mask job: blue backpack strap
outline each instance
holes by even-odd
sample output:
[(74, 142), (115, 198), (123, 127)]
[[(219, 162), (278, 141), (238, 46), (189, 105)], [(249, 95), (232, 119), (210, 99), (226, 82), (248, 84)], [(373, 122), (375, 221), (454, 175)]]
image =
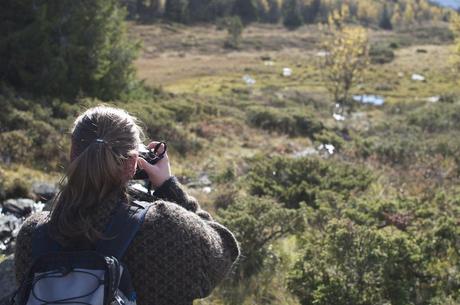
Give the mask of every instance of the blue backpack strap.
[(119, 260), (121, 259), (143, 223), (148, 209), (154, 204), (145, 202), (133, 201), (132, 205), (120, 204), (110, 221), (104, 233), (104, 238), (99, 240), (96, 245), (96, 251), (106, 256), (111, 256), (115, 257)]
[(47, 223), (42, 223), (37, 225), (33, 233), (32, 240), (32, 256), (34, 260), (43, 255), (53, 252), (57, 252), (61, 250), (61, 245), (51, 238), (48, 233), (48, 227)]

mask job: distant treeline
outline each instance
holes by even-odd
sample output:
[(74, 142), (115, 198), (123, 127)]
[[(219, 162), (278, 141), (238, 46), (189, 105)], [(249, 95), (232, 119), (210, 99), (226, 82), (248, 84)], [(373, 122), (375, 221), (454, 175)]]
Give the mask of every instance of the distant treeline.
[(213, 22), (220, 18), (235, 15), (240, 17), (244, 23), (256, 22), (275, 23), (283, 22), (287, 27), (296, 27), (301, 25), (322, 22), (327, 22), (333, 13), (339, 13), (351, 22), (357, 22), (367, 26), (372, 25), (387, 29), (395, 27), (407, 26), (424, 21), (439, 20), (448, 20), (452, 10), (439, 7), (426, 0), (402, 0), (396, 1), (374, 0), (351, 0), (347, 1), (331, 0), (120, 0), (127, 8), (131, 18), (143, 21), (151, 21), (161, 19), (182, 23)]

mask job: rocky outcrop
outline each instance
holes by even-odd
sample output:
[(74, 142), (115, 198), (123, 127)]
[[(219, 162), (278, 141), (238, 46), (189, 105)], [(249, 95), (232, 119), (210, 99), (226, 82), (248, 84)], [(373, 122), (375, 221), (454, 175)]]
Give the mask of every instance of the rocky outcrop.
[(14, 259), (12, 255), (3, 260), (0, 264), (0, 305), (8, 304), (10, 297), (16, 289), (16, 284), (14, 266)]
[(10, 254), (13, 252), (15, 239), (19, 231), (21, 225), (25, 218), (34, 212), (38, 212), (43, 210), (45, 204), (28, 199), (21, 198), (19, 199), (9, 199), (0, 204), (1, 208), (0, 219), (0, 254)]
[(32, 200), (23, 198), (24, 199), (9, 199), (4, 202), (1, 204), (2, 208), (2, 214), (11, 214), (16, 216), (17, 217), (25, 217), (31, 214), (34, 209), (34, 204), (36, 203)]
[(58, 188), (56, 184), (49, 183), (45, 182), (37, 182), (32, 184), (32, 191), (36, 196), (39, 200), (45, 202), (50, 200), (57, 194), (58, 190)]
[(18, 218), (13, 215), (6, 215), (0, 214), (0, 253), (10, 252), (6, 250), (11, 250), (13, 240), (15, 239), (18, 233), (22, 221)]

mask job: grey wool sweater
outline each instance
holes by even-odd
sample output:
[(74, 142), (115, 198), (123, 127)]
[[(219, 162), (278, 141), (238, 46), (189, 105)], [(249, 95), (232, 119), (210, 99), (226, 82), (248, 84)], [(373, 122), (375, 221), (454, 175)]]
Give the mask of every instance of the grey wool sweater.
[[(209, 295), (215, 286), (226, 277), (230, 271), (234, 262), (238, 259), (240, 252), (238, 244), (231, 232), (212, 218), (210, 214), (201, 209), (194, 197), (188, 196), (176, 178), (172, 177), (156, 190), (154, 194), (157, 199), (146, 215), (145, 222), (129, 247), (122, 261), (127, 267), (131, 275), (134, 288), (137, 293), (137, 305), (191, 305), (194, 299), (203, 298)], [(35, 214), (27, 219), (20, 230), (17, 240), (15, 258), (16, 280), (21, 283), (32, 262), (31, 238), (37, 224), (49, 221), (48, 213), (44, 212)], [(91, 220), (99, 231), (103, 231), (120, 199), (108, 200), (108, 201), (97, 208), (93, 215)]]

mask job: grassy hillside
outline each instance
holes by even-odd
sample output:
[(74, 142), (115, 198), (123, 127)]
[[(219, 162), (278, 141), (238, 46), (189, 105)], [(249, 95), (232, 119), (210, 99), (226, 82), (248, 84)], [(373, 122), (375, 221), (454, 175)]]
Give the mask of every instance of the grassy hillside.
[[(283, 26), (254, 24), (245, 29), (240, 50), (232, 51), (223, 48), (227, 33), (209, 25), (190, 27), (176, 24), (130, 25), (130, 35), (142, 41), (143, 54), (136, 62), (137, 74), (147, 86), (120, 100), (106, 103), (124, 108), (139, 117), (149, 138), (167, 140), (171, 147), (172, 170), (204, 207), (235, 232), (242, 245), (243, 256), (237, 268), (225, 283), (208, 298), (195, 304), (308, 304), (312, 301), (321, 304), (340, 304), (340, 298), (359, 304), (459, 304), (460, 297), (458, 225), (459, 213), (458, 187), (460, 170), (458, 130), (459, 126), (460, 96), (458, 72), (452, 66), (452, 34), (445, 23), (432, 23), (397, 32), (369, 30), (374, 61), (352, 93), (356, 95), (378, 95), (385, 99), (384, 106), (357, 105), (342, 121), (332, 117), (336, 106), (325, 87), (318, 64), (321, 56), (322, 27), (304, 26), (295, 31), (288, 31)], [(1, 154), (12, 157), (0, 164), (2, 197), (28, 196), (32, 182), (46, 180), (57, 181), (65, 166), (69, 143), (68, 130), (75, 115), (85, 108), (101, 102), (83, 98), (76, 103), (34, 99), (4, 87), (0, 99), (8, 111), (1, 117)], [(337, 299), (329, 299), (333, 286), (349, 287), (350, 295), (337, 288)], [(380, 288), (392, 285), (403, 287), (389, 292)], [(283, 68), (292, 69), (292, 76), (283, 76)], [(382, 65), (378, 59), (394, 53)], [(412, 80), (415, 73), (424, 77), (423, 81)], [(255, 84), (246, 84), (248, 77), (255, 80)], [(201, 183), (204, 177), (210, 180), (210, 185)], [(354, 276), (366, 269), (360, 280)], [(325, 280), (337, 275), (337, 282)], [(343, 250), (351, 248), (362, 249), (357, 252)], [(325, 145), (333, 145), (333, 151), (327, 150)]]

